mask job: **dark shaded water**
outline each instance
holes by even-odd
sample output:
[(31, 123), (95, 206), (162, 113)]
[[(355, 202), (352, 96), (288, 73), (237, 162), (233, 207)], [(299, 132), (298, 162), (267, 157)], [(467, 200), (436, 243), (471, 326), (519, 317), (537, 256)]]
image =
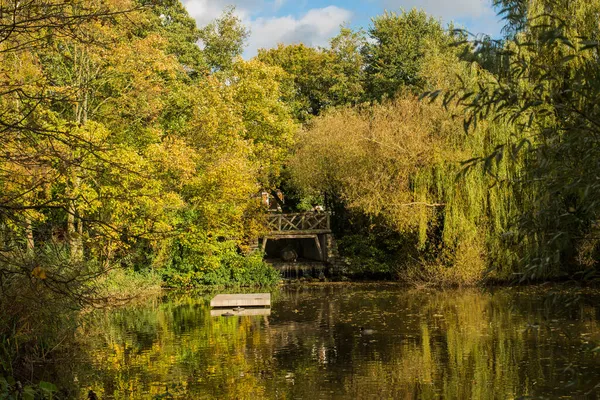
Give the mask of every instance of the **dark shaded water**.
[[(209, 302), (211, 295), (166, 295), (139, 305), (95, 314), (80, 333), (87, 360), (75, 378), (81, 385), (82, 395), (91, 389), (104, 399), (148, 399), (168, 393), (174, 398), (189, 399), (229, 398), (242, 399), (326, 399), (330, 398), (375, 399), (447, 398), (452, 399), (505, 399), (529, 396), (580, 398), (600, 398), (595, 386), (600, 383), (600, 359), (593, 350), (600, 337), (598, 292), (533, 288), (443, 291), (415, 291), (393, 285), (337, 284), (298, 288), (283, 288), (272, 293), (272, 311), (270, 316), (238, 317), (211, 317)], [(368, 336), (360, 333), (361, 325), (376, 331)]]

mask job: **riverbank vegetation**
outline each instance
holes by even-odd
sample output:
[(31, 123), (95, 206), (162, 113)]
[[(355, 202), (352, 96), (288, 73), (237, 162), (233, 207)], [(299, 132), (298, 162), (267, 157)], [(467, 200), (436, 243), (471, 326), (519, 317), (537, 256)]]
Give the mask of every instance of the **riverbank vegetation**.
[(0, 4), (0, 347), (0, 376), (27, 376), (66, 337), (69, 324), (47, 324), (86, 304), (96, 304), (129, 297), (134, 287), (274, 284), (279, 275), (252, 250), (264, 227), (259, 192), (283, 188), (288, 194), (287, 207), (322, 202), (331, 213), (341, 255), (352, 273), (442, 285), (472, 285), (491, 280), (589, 279), (596, 275), (598, 252), (598, 99), (600, 92), (598, 1), (495, 1), (507, 23), (504, 39), (474, 38), (417, 10), (377, 15), (367, 31), (343, 28), (325, 49), (296, 44), (261, 50), (250, 61), (240, 58), (249, 33), (231, 9), (215, 22), (199, 29), (178, 0), (35, 1)]
[[(338, 217), (341, 246), (350, 259), (360, 259), (384, 252), (375, 268), (411, 282), (459, 285), (491, 281), (563, 279), (589, 279), (596, 275), (598, 257), (596, 181), (597, 158), (598, 27), (593, 17), (600, 3), (530, 2), (497, 2), (508, 23), (504, 40), (472, 39), (465, 33), (441, 29), (439, 23), (418, 12), (388, 13), (374, 19), (366, 39), (354, 54), (362, 59), (359, 70), (363, 75), (362, 104), (331, 107), (306, 124), (290, 163), (292, 180), (306, 193), (321, 195)], [(359, 263), (355, 268), (369, 270), (374, 263)], [(393, 94), (385, 87), (395, 87)]]

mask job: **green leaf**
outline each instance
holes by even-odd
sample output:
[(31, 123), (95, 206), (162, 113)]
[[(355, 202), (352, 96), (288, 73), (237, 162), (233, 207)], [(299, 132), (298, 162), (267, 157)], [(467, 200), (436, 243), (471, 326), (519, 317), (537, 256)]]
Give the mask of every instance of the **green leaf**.
[(52, 394), (52, 393), (57, 391), (57, 387), (53, 384), (49, 382), (41, 381), (39, 384), (40, 389), (43, 391), (49, 393), (47, 394)]
[(30, 386), (25, 386), (23, 389), (23, 397), (22, 395), (23, 400), (35, 400), (35, 398), (36, 392), (34, 388)]
[(8, 390), (9, 385), (6, 379), (2, 376), (0, 376), (0, 390), (2, 393), (6, 393)]

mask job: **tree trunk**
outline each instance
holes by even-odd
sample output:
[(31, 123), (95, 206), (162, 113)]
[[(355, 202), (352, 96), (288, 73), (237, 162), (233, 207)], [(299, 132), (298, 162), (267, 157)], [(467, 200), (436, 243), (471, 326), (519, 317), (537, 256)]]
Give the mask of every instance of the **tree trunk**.
[[(67, 227), (70, 252), (70, 256), (72, 261), (78, 262), (83, 260), (83, 223), (75, 205), (75, 198), (82, 180), (77, 174), (79, 167), (76, 162), (71, 166), (72, 170), (71, 185), (72, 192), (70, 198)], [(74, 52), (75, 56), (74, 63), (77, 70), (76, 77), (76, 86), (81, 90), (78, 94), (79, 98), (74, 105), (74, 119), (78, 126), (84, 125), (87, 121), (88, 111), (87, 78), (89, 66), (89, 62), (84, 48), (75, 48)], [(73, 159), (76, 160), (78, 154), (73, 154)]]
[(33, 228), (31, 220), (28, 216), (26, 219), (26, 238), (27, 242), (26, 245), (27, 253), (28, 255), (32, 255), (34, 253), (35, 247), (34, 237), (33, 232)]
[(70, 200), (68, 208), (67, 225), (67, 238), (69, 246), (70, 253), (70, 257), (72, 261), (78, 261), (77, 258), (78, 253), (77, 248), (77, 236), (75, 220), (75, 214), (76, 212), (75, 207), (74, 200)]

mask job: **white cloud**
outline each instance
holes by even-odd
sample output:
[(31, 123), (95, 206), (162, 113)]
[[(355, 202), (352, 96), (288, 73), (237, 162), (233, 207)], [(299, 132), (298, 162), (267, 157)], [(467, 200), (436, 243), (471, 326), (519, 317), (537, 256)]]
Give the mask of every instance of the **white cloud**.
[(269, 12), (276, 11), (288, 0), (182, 0), (184, 5), (190, 14), (196, 21), (199, 27), (204, 26), (219, 16), (227, 6), (232, 5), (236, 7), (236, 14), (251, 31), (248, 46), (245, 55), (250, 57), (254, 56), (259, 48), (269, 48), (281, 43), (289, 44), (294, 43), (304, 43), (308, 45), (325, 45), (330, 37), (336, 34), (340, 25), (351, 20), (352, 13), (345, 9), (334, 6), (309, 10), (306, 14), (299, 16), (287, 16), (267, 17), (261, 16), (261, 12)]
[(495, 15), (490, 0), (383, 0), (384, 7), (390, 11), (394, 11), (400, 8), (407, 10), (414, 8), (422, 9), (435, 16), (440, 17), (449, 22), (459, 18), (476, 18), (487, 17)]
[(301, 17), (288, 16), (272, 18), (258, 18), (252, 21), (251, 27), (252, 33), (248, 53), (252, 55), (256, 53), (257, 49), (274, 47), (279, 43), (291, 44), (294, 43), (303, 43), (309, 46), (326, 45), (329, 38), (336, 34), (340, 26), (351, 19), (352, 15), (350, 11), (334, 6), (330, 6), (324, 8), (311, 10)]
[(229, 6), (235, 6), (236, 9), (235, 14), (243, 20), (247, 20), (251, 15), (253, 10), (257, 10), (263, 8), (266, 1), (260, 0), (182, 0), (183, 5), (187, 10), (191, 17), (195, 19), (199, 27), (203, 27), (220, 16), (225, 8)]

